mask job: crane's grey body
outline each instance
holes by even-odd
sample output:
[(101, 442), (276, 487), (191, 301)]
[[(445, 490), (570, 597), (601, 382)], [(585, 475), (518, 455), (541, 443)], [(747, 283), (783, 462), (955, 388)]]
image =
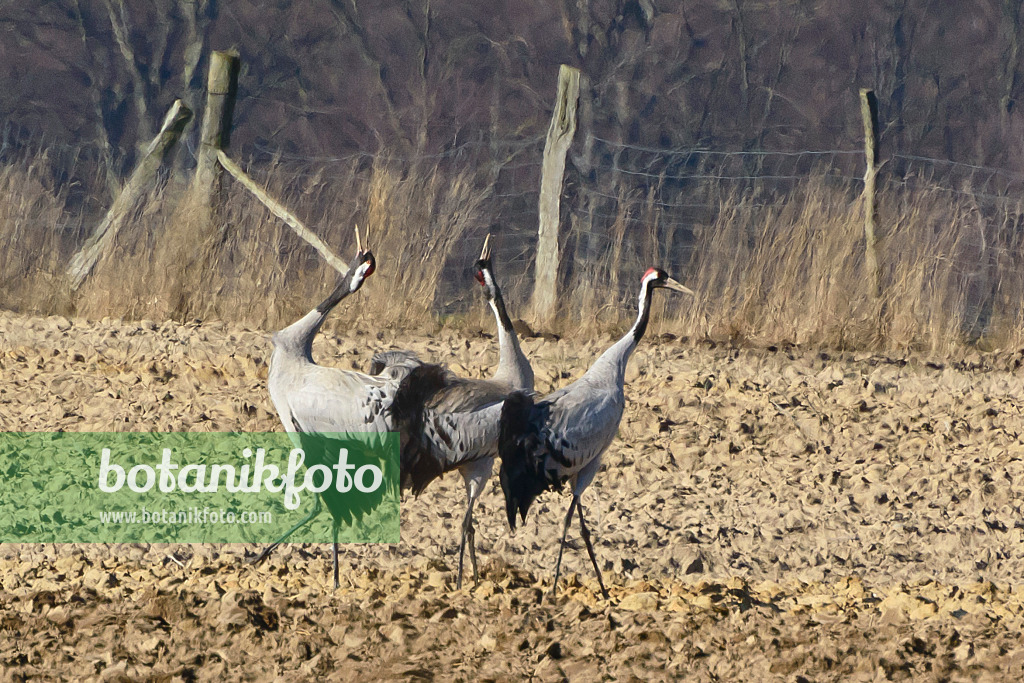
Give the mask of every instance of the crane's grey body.
[(455, 377), (449, 373), (432, 379), (426, 377), (427, 371), (410, 374), (409, 381), (432, 384), (422, 405), (416, 426), (411, 427), (410, 446), (403, 454), (403, 472), (404, 486), (418, 495), (435, 479), (452, 470), (457, 470), (464, 476), (470, 508), (490, 475), (496, 455), (501, 403), (510, 391), (508, 387), (489, 380), (476, 380)]
[(317, 365), (312, 359), (308, 348), (303, 348), (304, 339), (302, 326), (295, 330), (290, 327), (273, 335), (275, 347), (271, 359), (268, 377), (268, 387), (271, 399), (286, 431), (293, 432), (362, 432), (367, 431), (386, 432), (393, 428), (387, 412), (400, 380), (412, 369), (401, 366), (389, 366), (378, 376)]
[(569, 385), (546, 396), (536, 403), (536, 418), (544, 417), (535, 424), (543, 446), (533, 453), (538, 471), (543, 472), (551, 485), (559, 487), (569, 479), (575, 493), (580, 493), (588, 486), (599, 469), (601, 456), (615, 438), (625, 408), (624, 381), (626, 366), (637, 340), (630, 333), (602, 354), (582, 377)]
[(424, 428), (426, 440), (446, 472), (472, 462), (495, 457), (497, 453), (498, 421), (501, 403), (510, 390), (508, 386), (493, 381), (464, 379), (455, 379), (426, 406), (426, 418)]
[(501, 483), (506, 499), (506, 510), (510, 528), (515, 529), (517, 512), (524, 521), (531, 502), (544, 490), (558, 490), (569, 481), (573, 496), (566, 516), (555, 579), (556, 588), (565, 538), (574, 510), (579, 512), (581, 531), (603, 592), (607, 596), (584, 520), (580, 497), (599, 471), (603, 454), (615, 437), (625, 408), (624, 384), (626, 369), (629, 359), (646, 330), (653, 286), (690, 292), (660, 271), (649, 269), (642, 281), (637, 320), (627, 334), (603, 353), (580, 379), (538, 401), (524, 393), (514, 393), (507, 398), (502, 409), (499, 442), (501, 459)]

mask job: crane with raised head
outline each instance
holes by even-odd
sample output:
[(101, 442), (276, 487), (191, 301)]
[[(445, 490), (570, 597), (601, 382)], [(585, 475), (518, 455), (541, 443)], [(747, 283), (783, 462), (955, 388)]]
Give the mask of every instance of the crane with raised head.
[(502, 402), (512, 390), (532, 392), (534, 380), (533, 370), (521, 348), (495, 277), (488, 234), (475, 268), (475, 277), (482, 287), (498, 324), (499, 362), (493, 377), (488, 380), (460, 378), (435, 366), (415, 367), (402, 381), (392, 407), (396, 425), (408, 439), (401, 456), (402, 487), (410, 489), (417, 496), (435, 479), (452, 470), (458, 470), (464, 479), (467, 501), (462, 527), (457, 584), (461, 588), (465, 551), (468, 545), (475, 582), (478, 578), (473, 519), (474, 506), (493, 470)]
[(574, 512), (578, 512), (580, 530), (604, 597), (608, 597), (584, 517), (581, 496), (599, 471), (603, 454), (615, 437), (625, 407), (624, 386), (627, 363), (648, 327), (653, 290), (661, 288), (693, 295), (692, 291), (671, 278), (661, 269), (649, 268), (641, 280), (638, 317), (630, 330), (598, 358), (584, 375), (573, 383), (538, 400), (526, 392), (513, 392), (502, 404), (499, 430), (500, 480), (505, 497), (508, 523), (515, 530), (517, 513), (524, 522), (531, 503), (545, 490), (560, 490), (566, 481), (570, 482), (572, 498), (564, 521), (552, 593), (556, 593), (566, 537)]
[[(307, 434), (385, 432), (394, 431), (390, 411), (391, 403), (402, 378), (420, 363), (407, 357), (401, 362), (392, 363), (379, 374), (374, 375), (318, 365), (312, 358), (313, 340), (330, 312), (344, 299), (359, 290), (367, 278), (375, 272), (376, 264), (372, 252), (362, 248), (356, 227), (357, 252), (347, 272), (329, 296), (297, 321), (272, 335), (274, 347), (269, 366), (268, 387), (272, 402), (286, 431), (295, 434), (294, 440), (300, 441)], [(334, 582), (338, 587), (338, 529), (352, 513), (350, 501), (335, 500), (330, 486), (322, 495), (333, 518), (334, 552), (333, 556)], [(282, 542), (321, 512), (321, 496), (316, 496), (313, 511), (254, 559), (253, 564), (262, 561)], [(313, 464), (307, 457), (307, 467)], [(366, 500), (365, 507), (374, 501)]]

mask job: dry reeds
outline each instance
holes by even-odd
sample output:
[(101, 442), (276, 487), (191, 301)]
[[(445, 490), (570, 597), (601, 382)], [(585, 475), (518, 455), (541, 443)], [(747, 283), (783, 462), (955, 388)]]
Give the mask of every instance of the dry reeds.
[(0, 295), (0, 306), (10, 310), (34, 313), (66, 313), (69, 303), (62, 278), (59, 274), (78, 236), (78, 228), (66, 211), (67, 197), (63, 189), (52, 189), (46, 151), (42, 151), (33, 157), (0, 167)]
[(1021, 207), (1015, 203), (1002, 202), (986, 215), (969, 199), (954, 200), (938, 189), (888, 194), (879, 209), (879, 224), (882, 229), (882, 296), (871, 298), (864, 268), (861, 202), (842, 190), (832, 189), (812, 178), (783, 202), (763, 205), (736, 196), (723, 203), (716, 221), (698, 236), (688, 280), (697, 283), (701, 293), (691, 307), (682, 307), (678, 325), (689, 334), (794, 343), (821, 347), (944, 352), (963, 345), (1011, 346), (1019, 343), (1024, 294), (1020, 245)]
[[(883, 266), (881, 298), (870, 297), (864, 276), (861, 202), (855, 192), (819, 174), (798, 183), (784, 194), (760, 191), (724, 192), (700, 187), (691, 195), (706, 198), (706, 218), (682, 230), (651, 191), (618, 194), (615, 216), (598, 232), (591, 221), (574, 220), (567, 230), (570, 245), (561, 305), (563, 331), (620, 331), (635, 313), (635, 283), (648, 265), (663, 265), (698, 292), (696, 299), (659, 297), (654, 329), (684, 336), (761, 343), (785, 342), (820, 347), (944, 352), (963, 347), (1010, 347), (1024, 342), (1024, 264), (1022, 260), (1024, 213), (1018, 204), (1004, 199), (984, 206), (968, 191), (951, 192), (927, 183), (879, 188), (880, 255)], [(64, 194), (46, 188), (42, 158), (0, 167), (0, 188), (7, 200), (0, 206), (0, 307), (35, 312), (159, 319), (220, 318), (274, 330), (304, 313), (332, 288), (339, 275), (246, 191), (225, 178), (225, 200), (212, 227), (190, 203), (185, 182), (171, 180), (155, 190), (80, 291), (73, 295), (62, 285), (64, 264), (86, 234), (87, 222), (69, 212)], [(292, 209), (347, 261), (353, 254), (352, 226), (359, 223), (378, 260), (378, 274), (361, 293), (358, 306), (340, 307), (334, 325), (364, 324), (370, 315), (373, 327), (416, 328), (435, 324), (449, 314), (476, 311), (469, 270), (488, 225), (507, 226), (491, 200), (492, 186), (471, 168), (376, 158), (311, 171), (277, 161), (252, 171), (257, 180)], [(514, 311), (520, 314), (532, 271), (529, 259), (499, 266)]]
[[(211, 226), (183, 186), (168, 184), (155, 190), (137, 219), (118, 236), (113, 251), (99, 263), (77, 298), (77, 313), (90, 317), (113, 315), (131, 318), (222, 319), (244, 322), (269, 329), (285, 325), (309, 309), (332, 289), (340, 275), (245, 189), (225, 178), (225, 201)], [(450, 271), (468, 268), (456, 246), (472, 231), (479, 233), (487, 190), (476, 187), (468, 173), (445, 174), (438, 166), (403, 168), (385, 159), (378, 159), (368, 170), (354, 164), (327, 180), (324, 172), (296, 173), (277, 162), (259, 175), (272, 195), (282, 198), (347, 262), (354, 251), (353, 227), (358, 223), (384, 277), (375, 277), (360, 295), (360, 306), (341, 308), (332, 319), (350, 323), (369, 310), (376, 326), (421, 326), (443, 302)]]

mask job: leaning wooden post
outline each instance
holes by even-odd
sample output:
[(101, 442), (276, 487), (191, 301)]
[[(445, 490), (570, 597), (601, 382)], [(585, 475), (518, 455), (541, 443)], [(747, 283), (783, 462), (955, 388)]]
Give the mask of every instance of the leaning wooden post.
[(202, 126), (200, 147), (193, 184), (194, 197), (200, 210), (205, 212), (207, 221), (211, 218), (220, 171), (218, 152), (228, 146), (239, 71), (239, 58), (236, 52), (214, 51), (211, 56), (209, 69), (206, 104)]
[(547, 136), (543, 155), (541, 184), (539, 200), (539, 220), (537, 254), (535, 264), (535, 280), (532, 304), (536, 323), (546, 326), (550, 324), (556, 311), (556, 294), (559, 259), (558, 237), (560, 220), (560, 199), (567, 153), (577, 127), (577, 106), (580, 88), (580, 70), (562, 64), (559, 71), (557, 98)]
[(218, 154), (218, 160), (225, 170), (240, 182), (262, 202), (269, 210), (288, 224), (298, 236), (313, 246), (325, 259), (333, 267), (343, 276), (348, 272), (348, 265), (339, 257), (316, 235), (303, 224), (297, 217), (271, 196), (245, 173), (241, 168), (221, 150)]
[(865, 218), (864, 229), (866, 249), (865, 256), (865, 268), (871, 295), (876, 298), (881, 295), (879, 268), (876, 247), (876, 204), (875, 191), (878, 168), (878, 103), (874, 91), (867, 89), (860, 89), (861, 112), (864, 126), (866, 169), (864, 179), (864, 210)]
[(88, 275), (99, 258), (108, 252), (117, 233), (156, 176), (159, 167), (179, 138), (185, 126), (192, 119), (192, 113), (181, 100), (176, 100), (166, 115), (158, 133), (145, 149), (141, 159), (121, 192), (86, 243), (72, 258), (67, 271), (70, 287), (74, 290), (78, 288)]

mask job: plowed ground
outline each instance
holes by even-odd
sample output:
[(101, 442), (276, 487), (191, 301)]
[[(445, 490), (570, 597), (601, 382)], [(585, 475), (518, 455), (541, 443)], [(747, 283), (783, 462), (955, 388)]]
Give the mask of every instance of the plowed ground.
[[(286, 546), (258, 568), (244, 562), (257, 549), (244, 546), (0, 545), (0, 679), (186, 680), (568, 679), (814, 680), (1024, 680), (1024, 518), (1020, 509), (1024, 486), (1024, 379), (1020, 353), (981, 357), (958, 362), (773, 348), (739, 349), (648, 338), (630, 363), (626, 415), (600, 475), (584, 497), (611, 600), (602, 600), (576, 529), (571, 531), (558, 598), (547, 596), (567, 495), (544, 494), (514, 537), (508, 532), (496, 477), (476, 512), (481, 581), (458, 590), (452, 584), (463, 499), (461, 479), (453, 474), (403, 504), (401, 545), (347, 548), (342, 559), (342, 588), (331, 589), (329, 545)], [(279, 429), (265, 386), (269, 341), (260, 333), (218, 324), (86, 322), (0, 314), (0, 430), (161, 430), (264, 431)], [(384, 335), (322, 338), (314, 352), (322, 364), (363, 368), (374, 350), (408, 347), (470, 376), (484, 376), (496, 360), (494, 339), (445, 333), (434, 339)], [(544, 392), (580, 375), (608, 342), (531, 339), (524, 342)]]

